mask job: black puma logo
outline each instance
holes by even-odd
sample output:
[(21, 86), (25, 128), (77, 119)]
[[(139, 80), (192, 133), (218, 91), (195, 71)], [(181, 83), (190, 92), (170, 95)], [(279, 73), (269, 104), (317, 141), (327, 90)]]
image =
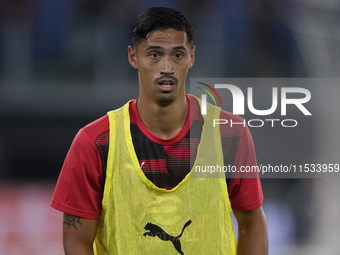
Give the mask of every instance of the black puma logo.
[(144, 228), (145, 229), (150, 231), (151, 232), (146, 232), (142, 235), (144, 236), (148, 236), (146, 235), (153, 237), (157, 236), (158, 237), (162, 240), (165, 241), (171, 241), (173, 244), (176, 250), (182, 255), (184, 255), (184, 254), (181, 249), (181, 244), (179, 239), (182, 235), (184, 231), (185, 228), (190, 225), (192, 221), (190, 220), (188, 221), (187, 221), (183, 227), (181, 232), (179, 235), (175, 237), (170, 235), (166, 233), (163, 229), (156, 225), (151, 223), (147, 223)]

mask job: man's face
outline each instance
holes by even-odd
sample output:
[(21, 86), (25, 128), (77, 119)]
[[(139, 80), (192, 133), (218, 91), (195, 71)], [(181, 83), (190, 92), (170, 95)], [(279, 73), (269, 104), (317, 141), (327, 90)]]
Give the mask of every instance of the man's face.
[(185, 31), (180, 31), (172, 29), (168, 29), (164, 30), (156, 30), (148, 33), (146, 38), (140, 42), (136, 48), (128, 47), (130, 65), (137, 69), (139, 74), (140, 96), (156, 102), (162, 105), (166, 105), (174, 101), (178, 96), (185, 93), (185, 82), (188, 70), (194, 64), (194, 58), (195, 48), (190, 46)]

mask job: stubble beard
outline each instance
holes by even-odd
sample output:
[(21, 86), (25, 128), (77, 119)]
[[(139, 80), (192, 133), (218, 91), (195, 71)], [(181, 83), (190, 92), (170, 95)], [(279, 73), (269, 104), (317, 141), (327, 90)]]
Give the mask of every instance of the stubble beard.
[[(158, 91), (158, 89), (156, 88), (153, 93), (155, 99), (158, 104), (161, 105), (165, 106), (168, 105), (174, 101), (177, 97), (177, 92), (173, 91)], [(154, 85), (157, 87), (160, 81), (164, 79), (171, 79), (174, 83), (176, 88), (178, 85), (178, 80), (175, 76), (167, 74), (165, 74), (160, 77), (156, 79), (155, 78)]]
[(154, 92), (154, 97), (158, 103), (160, 105), (164, 106), (168, 105), (173, 102), (174, 102), (177, 96), (176, 93), (172, 92), (162, 92), (160, 93)]

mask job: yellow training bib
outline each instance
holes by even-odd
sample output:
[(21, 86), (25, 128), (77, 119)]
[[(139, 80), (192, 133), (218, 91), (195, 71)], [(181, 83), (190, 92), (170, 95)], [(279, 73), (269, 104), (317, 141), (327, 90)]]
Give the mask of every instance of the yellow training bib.
[[(183, 254), (188, 255), (211, 254), (236, 255), (236, 243), (231, 216), (231, 210), (224, 173), (220, 178), (196, 178), (190, 177), (192, 173), (188, 174), (184, 180), (171, 190), (162, 189), (155, 186), (143, 173), (134, 150), (130, 129), (129, 102), (123, 107), (108, 113), (110, 125), (110, 138), (107, 169), (101, 215), (99, 221), (98, 231), (94, 245), (95, 254), (124, 255), (170, 255)], [(220, 109), (208, 104), (208, 114), (204, 117), (205, 121), (195, 163), (191, 171), (195, 170), (195, 165), (207, 164), (212, 165), (223, 165), (223, 159), (219, 127), (213, 128), (211, 119), (220, 117)]]

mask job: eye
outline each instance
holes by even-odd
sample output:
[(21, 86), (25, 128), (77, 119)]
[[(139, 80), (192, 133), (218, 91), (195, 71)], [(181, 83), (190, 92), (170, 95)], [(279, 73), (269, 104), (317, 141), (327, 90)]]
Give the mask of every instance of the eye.
[(151, 58), (158, 58), (159, 57), (159, 53), (157, 52), (150, 52), (149, 55)]
[(174, 56), (176, 59), (180, 59), (185, 55), (181, 52), (176, 52), (174, 55)]

